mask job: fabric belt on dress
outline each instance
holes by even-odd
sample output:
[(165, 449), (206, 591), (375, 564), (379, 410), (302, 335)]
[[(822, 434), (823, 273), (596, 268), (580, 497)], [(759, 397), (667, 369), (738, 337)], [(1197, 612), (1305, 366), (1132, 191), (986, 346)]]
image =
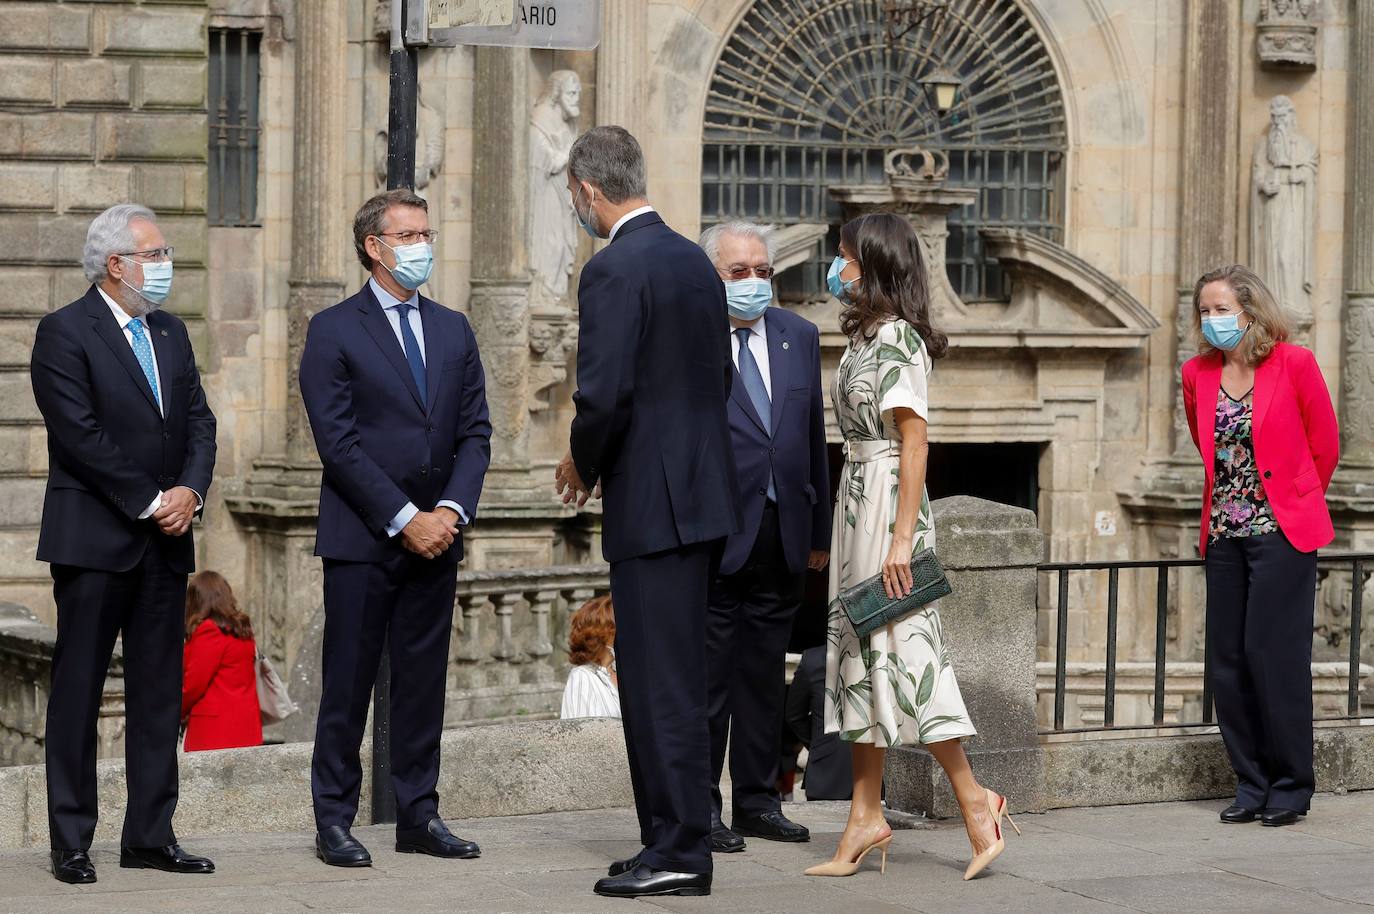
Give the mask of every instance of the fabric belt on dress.
[(889, 457), (900, 457), (900, 443), (885, 439), (872, 439), (868, 440), (845, 440), (843, 450), (847, 461), (854, 463), (866, 463)]

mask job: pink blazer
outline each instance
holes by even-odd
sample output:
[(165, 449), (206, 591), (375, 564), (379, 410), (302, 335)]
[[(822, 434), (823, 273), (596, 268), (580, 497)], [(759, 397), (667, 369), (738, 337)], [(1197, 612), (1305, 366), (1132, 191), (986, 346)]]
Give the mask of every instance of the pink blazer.
[[(1252, 422), (1255, 460), (1267, 498), (1280, 529), (1298, 552), (1312, 552), (1330, 543), (1335, 535), (1325, 496), (1339, 458), (1339, 430), (1328, 389), (1313, 354), (1303, 347), (1281, 342), (1255, 371)], [(1222, 375), (1222, 355), (1216, 351), (1190, 359), (1182, 367), (1182, 385), (1186, 412), (1192, 437), (1201, 455), (1205, 474), (1200, 553), (1206, 554), (1214, 480), (1216, 406)]]

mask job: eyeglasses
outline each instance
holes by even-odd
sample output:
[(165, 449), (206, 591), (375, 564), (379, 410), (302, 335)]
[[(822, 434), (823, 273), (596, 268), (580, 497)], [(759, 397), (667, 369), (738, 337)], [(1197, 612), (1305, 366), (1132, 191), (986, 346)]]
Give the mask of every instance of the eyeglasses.
[(116, 255), (121, 257), (134, 260), (141, 263), (147, 263), (173, 260), (175, 247), (168, 246), (160, 248)]
[(751, 274), (759, 279), (770, 280), (775, 274), (775, 270), (770, 266), (751, 266), (740, 264), (735, 264), (728, 267), (721, 268), (721, 272), (732, 281), (737, 281), (749, 278)]
[(413, 244), (422, 241), (432, 244), (438, 236), (438, 230), (386, 232), (378, 233), (381, 237), (394, 237), (403, 245)]

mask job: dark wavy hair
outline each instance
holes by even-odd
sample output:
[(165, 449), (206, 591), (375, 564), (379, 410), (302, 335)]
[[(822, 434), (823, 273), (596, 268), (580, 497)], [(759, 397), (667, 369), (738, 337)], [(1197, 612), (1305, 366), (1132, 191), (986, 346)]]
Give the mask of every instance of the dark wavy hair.
[(254, 636), (251, 621), (239, 608), (230, 586), (223, 576), (213, 571), (202, 571), (192, 576), (188, 584), (185, 620), (185, 637), (189, 640), (201, 623), (208, 619), (213, 620), (225, 634), (244, 640), (252, 640)]
[(572, 615), (569, 628), (569, 663), (573, 666), (599, 662), (604, 650), (613, 647), (615, 638), (615, 624), (612, 604), (610, 596), (600, 596), (586, 602)]
[(840, 233), (841, 243), (858, 261), (863, 276), (851, 288), (850, 301), (840, 313), (840, 328), (848, 337), (870, 339), (879, 323), (892, 318), (903, 319), (917, 331), (932, 359), (943, 358), (948, 352), (948, 337), (932, 325), (930, 310), (930, 282), (922, 244), (915, 230), (906, 218), (892, 213), (873, 213), (860, 216), (844, 224)]

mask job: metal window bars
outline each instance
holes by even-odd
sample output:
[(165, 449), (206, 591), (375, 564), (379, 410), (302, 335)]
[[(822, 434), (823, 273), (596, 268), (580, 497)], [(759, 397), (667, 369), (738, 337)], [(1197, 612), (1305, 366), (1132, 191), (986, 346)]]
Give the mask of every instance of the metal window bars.
[(209, 81), (208, 179), (207, 218), (211, 226), (248, 226), (258, 224), (257, 212), (260, 134), (259, 99), (261, 32), (237, 29), (211, 29), (209, 33), (210, 54)]

